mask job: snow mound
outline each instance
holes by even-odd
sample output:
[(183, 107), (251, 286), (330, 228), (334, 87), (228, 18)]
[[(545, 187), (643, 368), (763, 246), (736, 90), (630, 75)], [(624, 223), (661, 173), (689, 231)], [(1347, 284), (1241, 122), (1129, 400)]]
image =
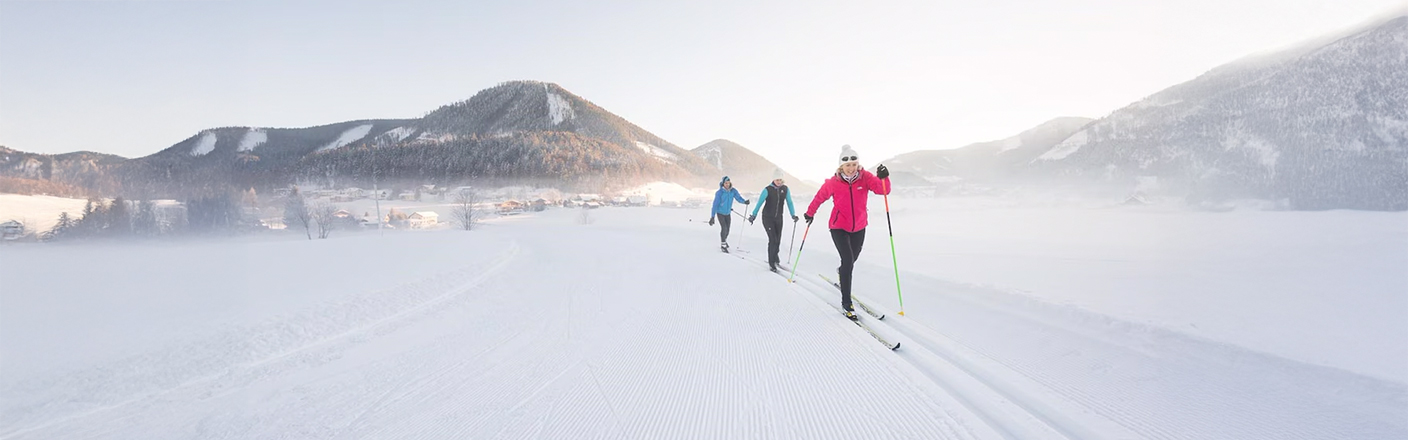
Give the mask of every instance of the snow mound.
[(674, 161), (678, 159), (678, 156), (654, 145), (638, 141), (635, 141), (636, 146), (646, 153), (666, 161)]
[(212, 132), (205, 132), (192, 148), (190, 154), (192, 156), (201, 156), (212, 152), (218, 139), (216, 135)]
[(406, 139), (413, 133), (415, 129), (410, 127), (398, 127), (384, 133), (380, 136), (388, 139), (394, 142), (400, 142)]
[(262, 129), (249, 129), (242, 138), (237, 150), (239, 152), (251, 151), (268, 140), (267, 132)]
[(1039, 160), (1058, 160), (1063, 159), (1077, 151), (1081, 147), (1088, 143), (1088, 131), (1082, 130), (1053, 147), (1048, 151), (1036, 159)]
[(365, 124), (345, 131), (335, 140), (319, 148), (317, 151), (327, 151), (342, 147), (350, 143), (367, 136), (373, 125), (371, 124)]
[(555, 93), (547, 92), (548, 103), (549, 107), (549, 117), (552, 125), (556, 125), (566, 120), (575, 118), (575, 113), (569, 102), (561, 96)]

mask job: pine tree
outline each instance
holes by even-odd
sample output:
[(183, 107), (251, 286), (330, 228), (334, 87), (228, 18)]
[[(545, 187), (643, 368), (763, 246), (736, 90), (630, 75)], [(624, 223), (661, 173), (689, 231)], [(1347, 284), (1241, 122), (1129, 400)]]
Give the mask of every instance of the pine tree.
[(138, 203), (137, 213), (133, 216), (133, 233), (140, 236), (155, 236), (160, 234), (160, 230), (155, 217), (155, 210), (154, 203), (149, 200), (143, 200)]
[(44, 235), (43, 239), (47, 241), (61, 238), (67, 235), (74, 227), (74, 222), (67, 212), (62, 212), (59, 217), (55, 226)]
[(108, 221), (109, 226), (105, 235), (123, 237), (130, 235), (132, 231), (131, 217), (129, 215), (125, 200), (121, 197), (117, 197), (113, 202), (107, 213)]
[(97, 212), (97, 205), (101, 204), (101, 200), (90, 198), (87, 201), (79, 218), (72, 221), (71, 227), (66, 231), (69, 236), (81, 237), (91, 235), (96, 228), (95, 225), (99, 222)]
[(90, 198), (85, 205), (82, 217), (75, 222), (71, 235), (79, 237), (91, 237), (100, 236), (106, 233), (108, 225), (107, 213), (108, 209), (105, 203), (100, 199)]

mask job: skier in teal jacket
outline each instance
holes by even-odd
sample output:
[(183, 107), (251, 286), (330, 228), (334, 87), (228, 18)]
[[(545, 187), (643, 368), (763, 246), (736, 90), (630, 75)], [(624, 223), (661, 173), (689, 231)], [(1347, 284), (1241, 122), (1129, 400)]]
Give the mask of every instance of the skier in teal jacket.
[(783, 172), (780, 168), (774, 170), (772, 183), (764, 188), (759, 196), (760, 202), (759, 206), (755, 207), (748, 219), (750, 225), (754, 222), (761, 208), (763, 215), (763, 225), (768, 237), (768, 262), (771, 271), (776, 272), (780, 261), (780, 238), (782, 234), (783, 224), (782, 205), (785, 201), (788, 212), (795, 224), (798, 220), (793, 204), (789, 189), (785, 184)]

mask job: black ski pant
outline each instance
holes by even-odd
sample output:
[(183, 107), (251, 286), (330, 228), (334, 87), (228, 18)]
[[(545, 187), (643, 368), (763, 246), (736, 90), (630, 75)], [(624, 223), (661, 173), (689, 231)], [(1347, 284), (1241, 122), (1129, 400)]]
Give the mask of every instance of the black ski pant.
[(839, 282), (842, 294), (842, 307), (846, 310), (854, 311), (851, 296), (852, 276), (854, 263), (861, 252), (866, 234), (864, 229), (854, 232), (848, 232), (842, 229), (830, 229), (831, 235), (840, 257), (841, 265), (838, 269)]
[(721, 238), (721, 243), (726, 242), (730, 231), (731, 218), (731, 214), (716, 214), (715, 216), (721, 228), (720, 236)]
[(774, 218), (766, 217), (762, 219), (763, 223), (768, 239), (768, 261), (770, 266), (774, 266), (780, 262), (779, 251), (780, 253), (780, 238), (782, 234), (783, 222), (781, 215)]

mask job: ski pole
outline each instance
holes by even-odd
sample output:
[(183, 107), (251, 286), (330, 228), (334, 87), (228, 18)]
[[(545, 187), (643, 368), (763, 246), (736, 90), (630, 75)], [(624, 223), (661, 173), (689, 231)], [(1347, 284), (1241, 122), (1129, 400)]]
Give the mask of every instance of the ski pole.
[[(789, 283), (793, 283), (795, 278), (796, 271), (800, 260), (802, 250), (803, 250), (805, 245), (805, 241), (809, 232), (810, 226), (810, 222), (805, 229), (801, 244), (798, 250), (797, 256), (795, 260), (792, 264), (792, 272), (788, 279)], [(794, 234), (795, 232), (795, 226), (794, 228)]]
[(903, 301), (898, 270), (897, 260), (894, 243), (892, 224), (890, 218), (890, 209), (888, 203), (888, 195), (889, 191), (888, 184), (888, 179), (883, 179), (882, 184), (886, 191), (884, 196), (887, 224), (887, 230), (889, 234), (889, 239), (892, 252), (892, 261), (894, 264), (894, 269), (897, 291), (899, 302), (900, 310), (898, 314), (904, 317)]
[(793, 231), (791, 235), (791, 238), (789, 242), (789, 262), (792, 256), (792, 252), (794, 248), (796, 236), (795, 238), (795, 229), (796, 221), (794, 221)]
[[(741, 217), (741, 220), (745, 222), (747, 221), (747, 217), (744, 213), (739, 212), (735, 209), (732, 209), (733, 212)], [(742, 245), (742, 235), (746, 230), (746, 226), (742, 231), (740, 229), (739, 240), (740, 249), (743, 249), (741, 245)]]

